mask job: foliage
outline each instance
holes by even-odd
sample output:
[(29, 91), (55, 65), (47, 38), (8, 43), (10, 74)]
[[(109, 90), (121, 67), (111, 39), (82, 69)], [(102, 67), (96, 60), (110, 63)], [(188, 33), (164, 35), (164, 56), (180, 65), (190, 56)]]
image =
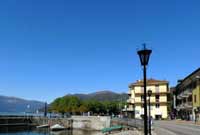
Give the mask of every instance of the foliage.
[(95, 115), (107, 115), (116, 114), (120, 113), (121, 110), (125, 104), (126, 103), (124, 103), (117, 101), (98, 101), (94, 99), (84, 100), (80, 100), (78, 97), (74, 96), (63, 96), (65, 97), (58, 98), (53, 101), (50, 106), (49, 109), (50, 112), (68, 113), (75, 114), (80, 114), (88, 112), (90, 112)]

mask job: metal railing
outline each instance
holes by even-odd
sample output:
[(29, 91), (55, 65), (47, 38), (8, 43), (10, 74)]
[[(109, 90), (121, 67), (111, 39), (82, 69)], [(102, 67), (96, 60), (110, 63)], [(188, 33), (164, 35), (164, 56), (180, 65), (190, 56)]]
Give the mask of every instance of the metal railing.
[[(10, 112), (0, 112), (0, 118), (5, 117), (15, 117), (13, 118), (20, 117), (18, 118), (25, 117), (44, 117), (44, 113), (34, 113), (20, 112), (16, 113)], [(58, 117), (56, 118), (60, 117), (63, 117), (62, 114), (56, 113), (47, 113), (47, 117), (52, 117), (50, 118)]]
[(115, 124), (128, 126), (140, 129), (143, 129), (144, 127), (144, 121), (142, 119), (138, 119), (124, 118), (112, 118), (111, 120), (111, 124), (114, 123)]

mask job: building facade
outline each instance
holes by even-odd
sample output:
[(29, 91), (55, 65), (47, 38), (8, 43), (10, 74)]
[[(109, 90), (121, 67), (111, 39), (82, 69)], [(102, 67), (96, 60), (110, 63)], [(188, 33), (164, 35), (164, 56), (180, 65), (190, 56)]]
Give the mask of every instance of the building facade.
[[(169, 95), (168, 81), (158, 80), (152, 79), (148, 79), (147, 82), (147, 91), (150, 90), (152, 91), (152, 94), (150, 98), (151, 107), (150, 108), (151, 112), (151, 116), (155, 119), (166, 119), (168, 116), (168, 93)], [(129, 85), (129, 98), (127, 101), (128, 105), (129, 104), (128, 108), (132, 109), (134, 114), (134, 117), (137, 118), (143, 118), (144, 112), (144, 93), (143, 80), (140, 80), (136, 82)], [(147, 95), (147, 104), (149, 100), (148, 96)], [(149, 107), (147, 107), (147, 110), (149, 110)]]
[(177, 115), (176, 108), (176, 93), (175, 95), (176, 91), (176, 87), (171, 87), (170, 90), (169, 98), (168, 103), (169, 101), (169, 105), (168, 112), (169, 110), (170, 119), (176, 119), (176, 113)]
[(176, 88), (176, 107), (177, 113), (179, 118), (186, 120), (195, 120), (199, 119), (200, 109), (200, 68), (199, 68), (193, 72), (186, 77), (182, 80), (179, 80), (177, 85)]

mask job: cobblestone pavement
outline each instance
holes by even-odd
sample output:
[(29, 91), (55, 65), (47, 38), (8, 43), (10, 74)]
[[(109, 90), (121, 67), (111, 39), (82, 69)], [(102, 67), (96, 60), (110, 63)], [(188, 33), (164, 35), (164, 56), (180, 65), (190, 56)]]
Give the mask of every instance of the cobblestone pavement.
[(154, 124), (154, 130), (157, 134), (158, 135), (200, 135), (200, 126), (198, 125), (196, 125), (192, 123), (187, 122), (173, 121), (155, 121)]

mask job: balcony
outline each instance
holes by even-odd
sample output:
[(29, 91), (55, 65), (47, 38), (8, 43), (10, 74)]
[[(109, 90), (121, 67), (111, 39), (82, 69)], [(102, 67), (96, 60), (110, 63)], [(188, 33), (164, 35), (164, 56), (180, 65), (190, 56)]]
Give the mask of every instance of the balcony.
[(141, 101), (141, 103), (144, 103), (144, 98), (142, 98)]
[(134, 111), (134, 108), (132, 107), (130, 108), (125, 109), (125, 111)]
[(177, 99), (181, 100), (182, 99), (184, 98), (179, 95), (177, 97)]
[(144, 115), (144, 109), (143, 107), (140, 111), (140, 114), (143, 115)]
[(178, 107), (176, 107), (178, 110), (183, 109), (192, 108), (192, 102), (185, 102), (187, 103), (183, 103), (176, 106)]
[(127, 99), (127, 103), (131, 103), (131, 99)]
[(186, 102), (188, 103), (184, 103), (183, 106), (186, 108), (192, 108), (192, 102)]
[(179, 95), (183, 98), (188, 98), (190, 96), (188, 95), (183, 92), (184, 93), (182, 93)]
[(129, 98), (128, 100), (127, 98), (127, 103), (132, 104), (134, 104), (134, 99), (133, 98)]
[(177, 107), (177, 110), (184, 109), (184, 105), (182, 104), (178, 104), (180, 105), (177, 105), (176, 109)]
[[(162, 90), (156, 91), (157, 90), (152, 90), (152, 94), (155, 95), (166, 94), (170, 93), (168, 92), (163, 90), (161, 91)], [(143, 95), (144, 94), (144, 90), (135, 90), (135, 94), (138, 95)], [(147, 91), (148, 91), (148, 90), (147, 89)]]
[(162, 110), (157, 108), (155, 110), (155, 115), (162, 115)]
[(177, 97), (177, 99), (180, 99), (187, 98), (192, 95), (192, 89), (186, 89), (184, 92), (180, 93)]
[(192, 95), (192, 90), (190, 89), (188, 89), (182, 93), (184, 93), (184, 95), (190, 96), (188, 95)]

